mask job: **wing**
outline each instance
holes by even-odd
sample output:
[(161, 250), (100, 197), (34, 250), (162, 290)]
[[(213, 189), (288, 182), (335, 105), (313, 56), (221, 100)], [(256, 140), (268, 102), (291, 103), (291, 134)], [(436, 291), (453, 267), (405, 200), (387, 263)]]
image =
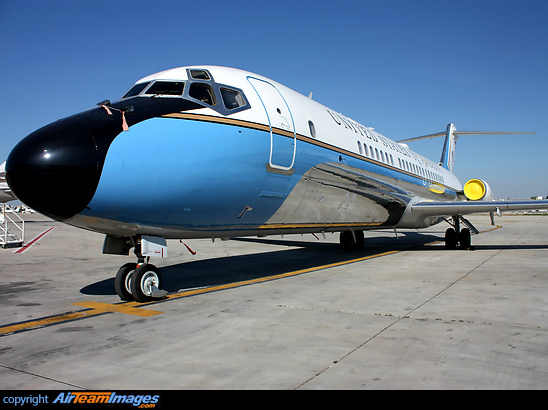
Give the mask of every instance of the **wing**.
[(526, 210), (548, 210), (548, 200), (531, 200), (527, 201), (467, 201), (445, 202), (419, 202), (411, 206), (412, 212), (420, 213), (426, 216), (444, 216), (465, 215), (474, 213), (489, 212), (515, 211)]

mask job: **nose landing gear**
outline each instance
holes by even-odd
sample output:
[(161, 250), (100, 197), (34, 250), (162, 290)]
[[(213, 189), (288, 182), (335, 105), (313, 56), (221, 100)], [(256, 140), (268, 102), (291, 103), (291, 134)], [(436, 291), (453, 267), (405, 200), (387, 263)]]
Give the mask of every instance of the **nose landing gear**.
[(131, 278), (135, 272), (137, 268), (137, 263), (127, 263), (121, 267), (116, 274), (114, 284), (115, 290), (119, 297), (123, 300), (134, 300), (131, 292)]
[(161, 290), (162, 284), (162, 279), (160, 271), (155, 265), (147, 263), (138, 264), (136, 263), (127, 263), (120, 268), (117, 273), (115, 279), (115, 291), (122, 300), (134, 300), (138, 302), (147, 302), (156, 299), (162, 298), (167, 295), (168, 291)]
[(159, 269), (154, 265), (146, 263), (138, 266), (131, 278), (131, 292), (136, 301), (141, 302), (146, 302), (155, 299), (161, 298), (167, 295), (167, 291), (161, 289), (162, 280)]
[(135, 248), (135, 253), (138, 258), (138, 263), (125, 263), (117, 272), (114, 283), (116, 292), (122, 300), (134, 300), (138, 302), (146, 302), (166, 296), (168, 292), (162, 289), (162, 277), (160, 271), (155, 265), (148, 263), (150, 256), (145, 259), (142, 253), (142, 243), (146, 239), (137, 238), (134, 240)]

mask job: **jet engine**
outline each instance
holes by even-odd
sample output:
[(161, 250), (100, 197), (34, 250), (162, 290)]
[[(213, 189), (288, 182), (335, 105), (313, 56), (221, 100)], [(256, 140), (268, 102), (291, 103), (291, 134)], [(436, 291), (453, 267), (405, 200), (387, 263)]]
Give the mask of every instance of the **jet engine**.
[(478, 201), (482, 200), (485, 201), (489, 201), (493, 200), (493, 194), (489, 185), (484, 181), (480, 179), (470, 179), (464, 186), (464, 193), (467, 199), (474, 201)]

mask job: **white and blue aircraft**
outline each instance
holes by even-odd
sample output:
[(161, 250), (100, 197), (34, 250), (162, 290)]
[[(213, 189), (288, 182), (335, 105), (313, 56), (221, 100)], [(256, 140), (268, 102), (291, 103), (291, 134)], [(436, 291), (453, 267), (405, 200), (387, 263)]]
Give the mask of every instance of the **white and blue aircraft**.
[(133, 247), (138, 263), (127, 263), (120, 268), (115, 279), (115, 290), (122, 299), (144, 301), (164, 296), (160, 270), (149, 262), (150, 256), (167, 256), (166, 239), (219, 238), (281, 234), (340, 232), (340, 244), (346, 248), (361, 248), (364, 242), (364, 231), (378, 229), (424, 228), (445, 220), (451, 225), (445, 236), (446, 248), (469, 248), (471, 231), (478, 232), (463, 216), (475, 212), (499, 213), (503, 211), (548, 208), (548, 201), (494, 201), (489, 185), (480, 179), (473, 179), (463, 185), (452, 172), (457, 135), (474, 133), (459, 131), (450, 123), (444, 132), (423, 137), (445, 136), (445, 144), (440, 162), (429, 160), (410, 150), (406, 144), (392, 141), (375, 131), (274, 81), (246, 71), (216, 66), (194, 66), (171, 69), (141, 79), (117, 102), (104, 101), (97, 107), (52, 123), (27, 136), (13, 149), (6, 163), (7, 180), (13, 193), (28, 206), (48, 216), (74, 226), (105, 234), (103, 253), (127, 255)]

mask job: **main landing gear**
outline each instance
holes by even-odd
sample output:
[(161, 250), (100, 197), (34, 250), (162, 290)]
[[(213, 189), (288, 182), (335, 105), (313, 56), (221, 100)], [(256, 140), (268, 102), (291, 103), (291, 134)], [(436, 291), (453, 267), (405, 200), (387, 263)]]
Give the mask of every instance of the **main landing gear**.
[(157, 267), (149, 263), (150, 257), (145, 258), (141, 252), (141, 241), (135, 241), (135, 253), (138, 258), (138, 263), (125, 263), (117, 272), (114, 283), (116, 292), (122, 300), (134, 300), (138, 302), (146, 302), (164, 297), (169, 292), (162, 290), (162, 279), (160, 271)]
[[(479, 233), (475, 227), (467, 220), (464, 217), (456, 215), (449, 220), (445, 219), (452, 227), (447, 229), (445, 235), (445, 248), (449, 250), (456, 249), (459, 245), (461, 249), (472, 249), (471, 242), (471, 237), (472, 231), (475, 235)], [(464, 223), (468, 227), (466, 228), (460, 229), (460, 222)]]
[(352, 230), (348, 231), (341, 231), (339, 240), (342, 248), (346, 250), (358, 250), (363, 249), (364, 245), (364, 234), (362, 230)]

